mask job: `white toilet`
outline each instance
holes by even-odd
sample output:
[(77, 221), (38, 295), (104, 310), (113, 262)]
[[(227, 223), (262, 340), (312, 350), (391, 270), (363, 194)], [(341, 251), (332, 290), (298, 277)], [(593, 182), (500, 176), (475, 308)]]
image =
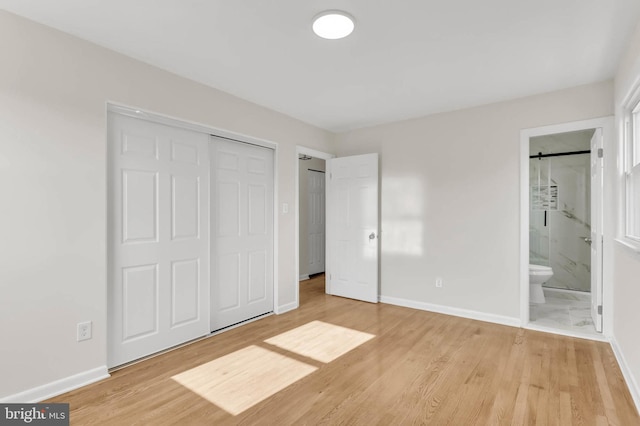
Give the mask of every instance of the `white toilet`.
[(553, 275), (553, 271), (551, 267), (533, 264), (529, 264), (529, 273), (530, 295), (529, 303), (534, 303), (541, 304), (545, 303), (545, 297), (543, 291), (542, 284), (548, 281)]

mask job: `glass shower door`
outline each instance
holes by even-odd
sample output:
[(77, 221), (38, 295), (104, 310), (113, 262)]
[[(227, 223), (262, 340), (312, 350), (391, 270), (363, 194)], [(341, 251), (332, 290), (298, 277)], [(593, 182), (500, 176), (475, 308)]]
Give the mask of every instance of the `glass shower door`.
[[(529, 263), (534, 264), (547, 266), (551, 266), (550, 255), (550, 250), (551, 236), (549, 223), (550, 219), (550, 208), (555, 207), (557, 210), (557, 186), (552, 185), (550, 172), (551, 162), (549, 158), (530, 159), (530, 194), (531, 198), (530, 203), (530, 250)], [(554, 205), (552, 195), (555, 195), (555, 203)]]
[(552, 267), (554, 276), (542, 286), (547, 287), (590, 292), (590, 248), (587, 243), (590, 235), (590, 170), (589, 155), (574, 153), (561, 154), (552, 157), (532, 158), (530, 164), (530, 263)]

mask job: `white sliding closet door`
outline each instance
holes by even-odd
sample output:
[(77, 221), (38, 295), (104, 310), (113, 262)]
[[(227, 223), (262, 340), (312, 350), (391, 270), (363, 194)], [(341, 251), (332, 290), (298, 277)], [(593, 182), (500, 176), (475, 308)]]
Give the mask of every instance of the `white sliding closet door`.
[(209, 333), (209, 180), (208, 135), (171, 127), (117, 114), (110, 112), (108, 137), (109, 155), (109, 197), (108, 360), (109, 367), (117, 366), (202, 336)]
[(212, 205), (212, 251), (211, 330), (215, 331), (273, 311), (273, 261), (274, 239), (273, 235), (274, 209), (273, 201), (274, 191), (274, 151), (263, 147), (212, 137), (211, 153)]

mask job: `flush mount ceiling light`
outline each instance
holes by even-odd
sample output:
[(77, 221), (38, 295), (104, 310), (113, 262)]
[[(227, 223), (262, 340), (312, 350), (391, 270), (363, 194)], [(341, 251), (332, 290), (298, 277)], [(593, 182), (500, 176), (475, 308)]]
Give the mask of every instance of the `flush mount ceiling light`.
[(320, 37), (327, 39), (338, 39), (343, 38), (351, 34), (354, 29), (354, 18), (345, 12), (336, 10), (328, 10), (317, 15), (313, 20), (313, 32)]

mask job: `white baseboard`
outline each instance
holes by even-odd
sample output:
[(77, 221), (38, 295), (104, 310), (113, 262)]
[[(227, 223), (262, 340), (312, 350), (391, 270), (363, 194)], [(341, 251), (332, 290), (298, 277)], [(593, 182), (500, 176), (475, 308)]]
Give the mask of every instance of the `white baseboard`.
[(560, 335), (564, 336), (597, 341), (605, 342), (609, 343), (610, 341), (608, 337), (603, 334), (592, 334), (592, 333), (570, 330), (565, 330), (558, 328), (538, 325), (533, 322), (529, 322), (522, 327), (529, 330), (538, 331)]
[(62, 394), (104, 379), (110, 377), (106, 366), (102, 366), (97, 368), (90, 370), (31, 389), (12, 395), (0, 399), (0, 403), (36, 403)]
[(297, 304), (299, 303), (294, 302), (287, 304), (278, 306), (276, 310), (275, 309), (275, 313), (279, 315), (296, 309), (300, 306)]
[(610, 343), (621, 370), (622, 373), (628, 387), (637, 410), (640, 412), (640, 387), (637, 382), (631, 371), (621, 350), (614, 336), (610, 336)]
[(300, 275), (299, 277), (299, 281), (303, 281), (311, 279), (309, 278), (311, 277), (307, 274), (303, 274), (305, 275)]
[(515, 318), (469, 310), (433, 304), (411, 300), (385, 296), (380, 296), (380, 302), (410, 308), (460, 317), (510, 326), (517, 327), (521, 327), (521, 322), (519, 318)]

